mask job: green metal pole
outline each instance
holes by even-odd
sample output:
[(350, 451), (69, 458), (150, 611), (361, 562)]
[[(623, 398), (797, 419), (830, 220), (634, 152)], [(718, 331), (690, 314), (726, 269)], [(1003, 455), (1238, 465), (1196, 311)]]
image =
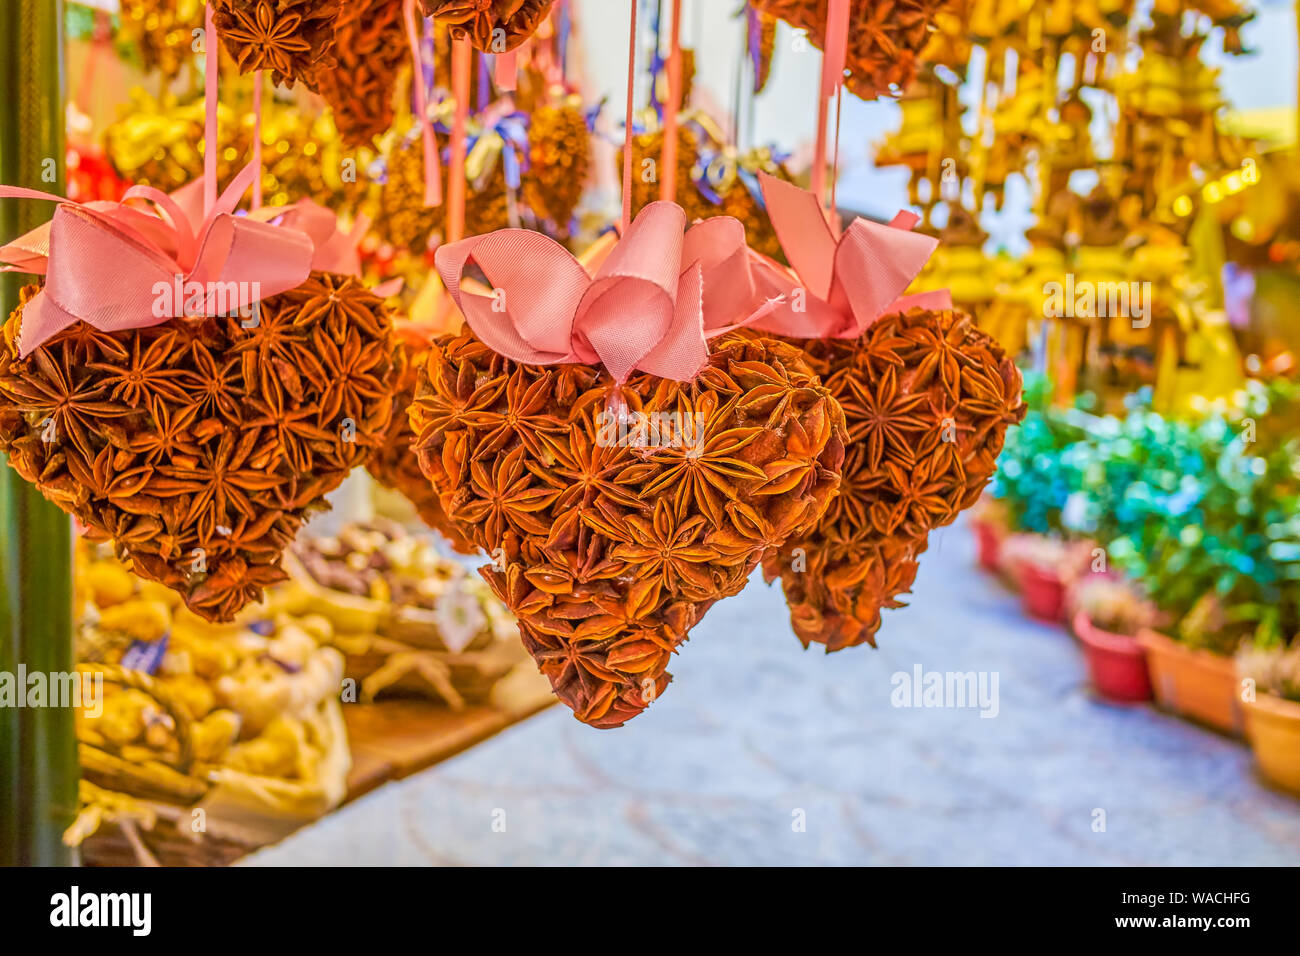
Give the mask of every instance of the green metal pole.
[[(72, 644), (72, 539), (69, 519), (6, 465), (0, 465), (0, 671), (17, 677), (21, 665), (27, 674), (72, 672), (74, 666)], [(63, 39), (64, 0), (0, 0), (0, 183), (64, 194), (65, 77)], [(74, 858), (60, 838), (76, 813), (79, 768), (71, 708), (0, 707), (0, 865), (68, 865)], [(38, 225), (53, 213), (50, 203), (0, 200), (0, 241), (6, 241)], [(0, 309), (6, 317), (16, 305), (18, 288), (31, 278), (8, 274), (0, 278)]]

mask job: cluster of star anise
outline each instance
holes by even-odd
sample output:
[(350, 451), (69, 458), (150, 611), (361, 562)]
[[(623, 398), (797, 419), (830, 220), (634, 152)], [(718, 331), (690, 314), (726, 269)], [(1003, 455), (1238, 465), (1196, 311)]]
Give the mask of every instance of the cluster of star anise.
[(549, 13), (554, 0), (420, 0), (425, 15), (447, 24), (456, 39), (468, 39), (475, 48), (486, 53), (503, 53), (514, 49), (530, 37)]
[(436, 491), (422, 473), (418, 460), (411, 446), (415, 436), (410, 425), (408, 410), (414, 398), (420, 372), (427, 361), (428, 350), (427, 342), (399, 344), (397, 354), (398, 364), (394, 400), (394, 413), (386, 435), (367, 466), (369, 473), (383, 485), (400, 493), (411, 501), (422, 521), (443, 535), (455, 550), (468, 555), (477, 554), (477, 549), (447, 517)]
[(321, 77), (335, 66), (335, 22), (339, 16), (342, 0), (207, 0), (213, 7), (213, 23), (226, 49), (243, 73), (259, 70), (271, 70), (274, 83), (291, 85), (300, 81), (311, 90), (318, 91)]
[[(691, 384), (635, 373), (620, 390), (597, 367), (582, 365), (539, 367), (513, 364), (469, 333), (434, 341), (410, 415), (419, 461), (452, 521), (494, 560), (481, 571), (518, 620), (524, 644), (563, 701), (580, 720), (597, 727), (617, 727), (638, 713), (667, 688), (669, 659), (713, 602), (739, 592), (765, 551), (811, 529), (838, 487), (846, 435), (842, 410), (811, 371), (801, 350), (773, 339), (730, 333), (713, 340), (707, 366)], [(664, 430), (655, 412), (678, 424)]]
[(393, 0), (346, 0), (335, 23), (334, 46), (338, 66), (319, 74), (319, 92), (332, 109), (339, 133), (351, 144), (366, 146), (392, 126), (395, 114), (393, 98), (399, 72), (409, 58), (402, 4)]
[(109, 333), (79, 321), (21, 360), (15, 347), (24, 307), (37, 290), (30, 286), (5, 326), (0, 356), (0, 447), (12, 467), (58, 506), (80, 520), (97, 540), (114, 539), (120, 557), (142, 576), (177, 590), (191, 610), (208, 620), (227, 621), (244, 605), (260, 598), (262, 588), (284, 578), (279, 559), (310, 512), (328, 507), (322, 499), (383, 442), (392, 416), (395, 366), (391, 321), (384, 304), (354, 278), (314, 272), (299, 288), (267, 298), (250, 316), (176, 318), (152, 327)]
[(949, 523), (976, 500), (993, 474), (1007, 428), (1024, 417), (1020, 373), (1001, 347), (961, 312), (916, 309), (877, 320), (858, 340), (802, 340), (813, 367), (844, 409), (850, 436), (839, 493), (813, 532), (765, 555), (764, 570), (769, 581), (780, 575), (796, 634), (806, 648), (812, 642), (824, 644), (828, 652), (874, 640), (884, 608), (902, 607), (897, 596), (910, 590), (930, 530)]
[[(865, 100), (900, 92), (915, 78), (919, 63), (919, 56), (930, 40), (936, 15), (952, 0), (852, 0), (848, 49), (846, 66), (850, 74), (846, 81), (849, 90)], [(783, 20), (796, 28), (806, 30), (810, 41), (819, 48), (825, 48), (827, 0), (752, 0), (759, 10)]]

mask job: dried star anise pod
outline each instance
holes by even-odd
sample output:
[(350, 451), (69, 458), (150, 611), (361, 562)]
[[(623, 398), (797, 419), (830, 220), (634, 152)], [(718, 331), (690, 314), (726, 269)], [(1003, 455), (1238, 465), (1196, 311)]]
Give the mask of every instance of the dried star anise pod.
[[(892, 95), (905, 89), (915, 76), (919, 65), (918, 57), (929, 41), (936, 15), (952, 0), (853, 0), (846, 67), (851, 75), (845, 80), (849, 90), (863, 99), (873, 99), (881, 95)], [(807, 31), (809, 39), (817, 48), (825, 48), (827, 0), (753, 0), (754, 6), (762, 12), (786, 21), (793, 27)]]
[(486, 53), (503, 53), (515, 49), (535, 32), (550, 11), (553, 0), (420, 0), (424, 14), (447, 24), (455, 39), (468, 39), (475, 48)]
[(351, 144), (366, 146), (392, 126), (395, 114), (393, 98), (399, 72), (409, 55), (401, 4), (392, 0), (345, 0), (335, 23), (334, 48), (337, 66), (319, 74), (319, 92), (332, 109), (339, 133)]
[(280, 557), (310, 513), (329, 507), (323, 498), (382, 446), (390, 424), (397, 366), (390, 318), (383, 302), (352, 277), (314, 272), (300, 287), (263, 300), (255, 317), (178, 318), (147, 328), (105, 333), (78, 322), (20, 360), (15, 343), (24, 308), (37, 288), (29, 287), (5, 325), (0, 357), (0, 447), (13, 468), (59, 507), (78, 518), (96, 539), (114, 539), (119, 556), (143, 576), (177, 590), (191, 610), (208, 620), (229, 621), (242, 606), (260, 599), (262, 588), (284, 578)]
[(321, 75), (335, 67), (335, 24), (340, 12), (341, 0), (209, 0), (213, 7), (213, 23), (227, 51), (243, 73), (264, 69), (271, 70), (274, 83), (290, 85), (300, 81), (311, 90), (318, 91)]
[(973, 503), (994, 473), (1007, 428), (1024, 418), (1020, 373), (1001, 347), (961, 312), (914, 309), (877, 320), (859, 339), (802, 340), (812, 365), (844, 409), (850, 438), (839, 493), (813, 532), (765, 555), (764, 572), (769, 582), (780, 575), (796, 634), (805, 647), (816, 641), (831, 651), (863, 643), (874, 644), (883, 609), (903, 606), (897, 597), (910, 591), (930, 530), (948, 524)]
[(477, 549), (447, 517), (437, 494), (423, 474), (411, 446), (414, 436), (409, 420), (408, 410), (414, 398), (420, 370), (427, 360), (427, 347), (415, 348), (401, 344), (398, 349), (399, 370), (395, 387), (395, 411), (387, 434), (367, 466), (369, 473), (383, 485), (402, 494), (410, 500), (422, 520), (445, 537), (456, 551), (469, 555), (477, 553)]
[(713, 602), (740, 592), (765, 551), (812, 528), (836, 491), (846, 435), (842, 410), (810, 369), (799, 348), (757, 335), (725, 334), (712, 342), (708, 364), (692, 383), (681, 383), (636, 373), (619, 389), (597, 367), (582, 365), (539, 367), (511, 363), (469, 333), (433, 342), (410, 415), (419, 461), (453, 523), (494, 561), (480, 571), (518, 619), (523, 642), (559, 697), (582, 721), (601, 728), (619, 726), (649, 705), (667, 687), (669, 659)]
[(120, 6), (121, 27), (120, 36), (137, 48), (145, 71), (150, 72), (156, 70), (169, 79), (175, 79), (191, 55), (192, 31), (203, 26), (203, 0), (125, 0)]

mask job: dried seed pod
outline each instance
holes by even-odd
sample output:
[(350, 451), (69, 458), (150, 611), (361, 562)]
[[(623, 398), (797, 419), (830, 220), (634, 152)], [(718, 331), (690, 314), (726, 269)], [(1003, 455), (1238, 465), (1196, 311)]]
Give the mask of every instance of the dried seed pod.
[(424, 14), (448, 25), (455, 39), (468, 39), (475, 48), (486, 53), (503, 53), (515, 49), (535, 32), (550, 11), (553, 0), (420, 0)]
[(413, 348), (402, 344), (398, 349), (399, 370), (396, 381), (393, 417), (386, 436), (366, 467), (371, 475), (383, 485), (402, 494), (410, 500), (422, 520), (445, 537), (457, 552), (469, 555), (477, 553), (476, 548), (447, 517), (437, 493), (423, 474), (411, 445), (415, 436), (410, 424), (408, 411), (413, 401), (420, 371), (428, 360), (427, 347)]
[[(849, 90), (865, 100), (903, 90), (917, 74), (919, 55), (929, 41), (936, 15), (952, 0), (853, 0), (846, 67), (851, 75), (845, 82)], [(755, 7), (762, 12), (786, 21), (793, 27), (807, 31), (809, 39), (818, 48), (825, 48), (827, 0), (753, 0)]]
[(270, 70), (274, 82), (290, 86), (299, 81), (313, 91), (318, 91), (320, 76), (335, 67), (335, 24), (340, 12), (341, 0), (209, 0), (213, 7), (213, 23), (224, 46), (242, 73), (265, 69)]
[(353, 277), (314, 272), (299, 288), (263, 299), (255, 326), (241, 316), (175, 319), (152, 327), (105, 333), (79, 321), (21, 360), (14, 344), (31, 287), (5, 325), (5, 346), (0, 351), (0, 447), (13, 467), (59, 507), (78, 518), (97, 539), (113, 538), (122, 561), (130, 560), (137, 574), (177, 590), (191, 610), (208, 620), (229, 621), (242, 606), (259, 599), (263, 587), (284, 578), (279, 559), (310, 512), (328, 507), (323, 498), (382, 444), (391, 421), (396, 366), (390, 316), (382, 302)]
[(765, 556), (764, 571), (769, 581), (780, 575), (796, 633), (805, 647), (816, 641), (831, 651), (863, 643), (873, 644), (883, 609), (900, 607), (897, 596), (910, 590), (930, 530), (949, 523), (974, 503), (994, 472), (1007, 428), (1024, 417), (1019, 370), (996, 342), (975, 327), (969, 316), (959, 312), (916, 309), (877, 320), (856, 340), (814, 340), (803, 342), (813, 366), (845, 411), (850, 440), (839, 493), (814, 531)]
[(401, 4), (390, 0), (345, 0), (335, 24), (334, 43), (337, 67), (319, 74), (319, 92), (332, 109), (338, 131), (349, 143), (366, 146), (392, 126), (394, 119), (394, 92), (401, 66), (409, 59)]
[(618, 390), (599, 368), (584, 365), (526, 366), (504, 359), (469, 333), (433, 343), (411, 413), (417, 454), (450, 519), (495, 560), (480, 571), (519, 620), (525, 646), (576, 718), (597, 727), (617, 727), (642, 710), (668, 686), (670, 657), (714, 601), (740, 592), (764, 551), (812, 528), (836, 491), (846, 436), (842, 411), (793, 346), (755, 335), (725, 334), (712, 342), (708, 365), (692, 383), (678, 383), (637, 372)]

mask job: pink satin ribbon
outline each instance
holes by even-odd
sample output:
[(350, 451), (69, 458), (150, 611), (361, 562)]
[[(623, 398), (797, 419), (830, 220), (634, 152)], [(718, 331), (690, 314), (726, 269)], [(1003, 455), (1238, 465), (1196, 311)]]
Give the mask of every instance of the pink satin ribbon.
[[(727, 216), (708, 220), (685, 231), (685, 213), (677, 204), (658, 202), (647, 205), (622, 237), (594, 267), (594, 276), (561, 245), (541, 233), (508, 228), (439, 247), (434, 260), (443, 283), (476, 335), (496, 353), (525, 364), (601, 363), (618, 383), (637, 370), (677, 381), (689, 381), (706, 365), (709, 339), (770, 311), (770, 305), (760, 300), (748, 264), (743, 225)], [(471, 259), (483, 271), (493, 291), (489, 296), (468, 291), (462, 284), (464, 270)]]
[(856, 338), (883, 315), (914, 307), (951, 309), (951, 297), (947, 290), (910, 295), (903, 295), (938, 246), (938, 239), (912, 232), (919, 218), (909, 212), (900, 212), (888, 226), (858, 218), (840, 235), (836, 235), (822, 211), (817, 195), (759, 171), (759, 180), (769, 215), (791, 269), (750, 249), (757, 299), (772, 304), (769, 313), (750, 322), (751, 328), (796, 338)]
[[(0, 248), (0, 261), (8, 264), (4, 270), (45, 275), (44, 289), (25, 307), (19, 342), (22, 357), (79, 319), (103, 331), (149, 327), (175, 317), (154, 315), (158, 284), (199, 282), (205, 286), (203, 313), (212, 316), (220, 303), (226, 312), (249, 307), (255, 300), (295, 288), (307, 278), (316, 254), (311, 236), (297, 229), (274, 225), (255, 217), (236, 217), (232, 212), (258, 172), (252, 164), (245, 167), (204, 217), (195, 211), (210, 189), (206, 181), (198, 181), (172, 197), (146, 185), (131, 187), (120, 203), (97, 201), (82, 204), (37, 190), (0, 186), (0, 198), (40, 199), (59, 203), (52, 220)], [(155, 215), (127, 204), (144, 200), (159, 210)], [(212, 286), (223, 283), (220, 293)]]
[(414, 98), (421, 132), (424, 157), (425, 188), (423, 204), (427, 207), (436, 207), (442, 204), (441, 163), (433, 122), (428, 113), (427, 91), (425, 86), (421, 48), (421, 39), (417, 24), (423, 22), (423, 18), (417, 19), (415, 0), (404, 0), (404, 17), (409, 48), (412, 56), (412, 78)]
[(817, 123), (811, 177), (812, 190), (819, 203), (825, 202), (827, 140), (827, 107), (829, 99), (842, 87), (847, 59), (847, 49), (851, 18), (851, 8), (848, 0), (828, 0), (822, 75), (819, 87), (817, 103)]

